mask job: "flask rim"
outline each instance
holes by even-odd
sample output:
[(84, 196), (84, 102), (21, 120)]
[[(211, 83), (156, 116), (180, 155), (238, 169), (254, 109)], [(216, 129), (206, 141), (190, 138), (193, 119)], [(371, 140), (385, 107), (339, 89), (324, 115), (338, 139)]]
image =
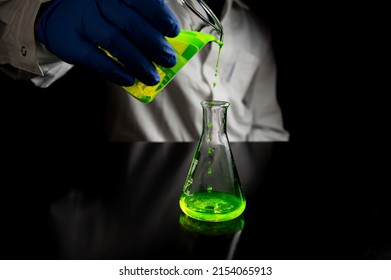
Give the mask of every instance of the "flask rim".
[(231, 104), (227, 101), (217, 100), (202, 100), (200, 104), (204, 107), (217, 107), (228, 108), (230, 105)]

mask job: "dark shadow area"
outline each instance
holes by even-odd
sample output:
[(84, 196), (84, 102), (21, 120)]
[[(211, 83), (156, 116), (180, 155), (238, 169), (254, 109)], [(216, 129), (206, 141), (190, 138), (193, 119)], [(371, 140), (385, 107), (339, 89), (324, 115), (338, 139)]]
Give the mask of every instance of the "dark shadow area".
[(95, 76), (87, 70), (80, 67), (74, 67), (69, 73), (47, 88), (38, 88), (28, 81), (16, 81), (0, 73), (1, 93), (0, 123), (2, 131), (2, 141), (35, 141), (39, 142), (48, 141), (98, 141), (104, 139), (104, 123), (106, 100), (105, 81)]
[(183, 219), (179, 205), (179, 199), (192, 158), (196, 143), (113, 143), (101, 145), (91, 144), (67, 147), (61, 144), (52, 149), (44, 145), (21, 145), (14, 149), (2, 149), (2, 180), (6, 183), (2, 189), (0, 245), (0, 259), (7, 259), (299, 259), (390, 259), (391, 232), (389, 199), (381, 187), (370, 182), (364, 183), (359, 188), (356, 183), (366, 175), (357, 173), (354, 178), (330, 164), (320, 164), (324, 156), (316, 150), (312, 150), (313, 158), (308, 152), (302, 153), (300, 147), (291, 143), (233, 143), (232, 148), (247, 202), (242, 221), (224, 226), (212, 226)]

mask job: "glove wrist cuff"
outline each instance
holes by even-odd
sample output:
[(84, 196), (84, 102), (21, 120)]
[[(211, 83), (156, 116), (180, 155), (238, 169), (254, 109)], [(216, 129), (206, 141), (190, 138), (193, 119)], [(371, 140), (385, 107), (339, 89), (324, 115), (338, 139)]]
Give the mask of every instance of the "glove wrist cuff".
[(47, 43), (45, 31), (46, 24), (47, 20), (51, 13), (62, 0), (52, 0), (54, 1), (50, 1), (42, 3), (38, 12), (35, 23), (35, 34), (39, 41), (47, 47)]

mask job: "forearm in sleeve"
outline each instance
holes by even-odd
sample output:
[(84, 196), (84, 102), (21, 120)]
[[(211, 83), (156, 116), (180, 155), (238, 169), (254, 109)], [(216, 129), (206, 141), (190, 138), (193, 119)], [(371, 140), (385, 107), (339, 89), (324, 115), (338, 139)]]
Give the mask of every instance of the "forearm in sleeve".
[(34, 29), (35, 21), (42, 3), (49, 1), (47, 0), (0, 0), (0, 71), (16, 79), (30, 79), (38, 86), (44, 87), (48, 86), (71, 68), (71, 65), (67, 64), (45, 50), (37, 40), (36, 42)]

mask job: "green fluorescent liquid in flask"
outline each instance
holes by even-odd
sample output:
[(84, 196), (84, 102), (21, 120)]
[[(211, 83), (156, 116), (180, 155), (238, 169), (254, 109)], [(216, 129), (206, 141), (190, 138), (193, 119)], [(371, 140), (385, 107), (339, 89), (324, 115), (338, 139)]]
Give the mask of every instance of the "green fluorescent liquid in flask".
[(193, 158), (183, 189), (179, 202), (181, 210), (187, 215), (194, 219), (210, 222), (219, 222), (228, 221), (236, 218), (242, 214), (246, 207), (246, 203), (226, 131), (227, 110), (230, 104), (224, 101), (211, 100), (211, 101), (201, 101), (203, 112), (203, 124), (202, 133), (196, 149)]

